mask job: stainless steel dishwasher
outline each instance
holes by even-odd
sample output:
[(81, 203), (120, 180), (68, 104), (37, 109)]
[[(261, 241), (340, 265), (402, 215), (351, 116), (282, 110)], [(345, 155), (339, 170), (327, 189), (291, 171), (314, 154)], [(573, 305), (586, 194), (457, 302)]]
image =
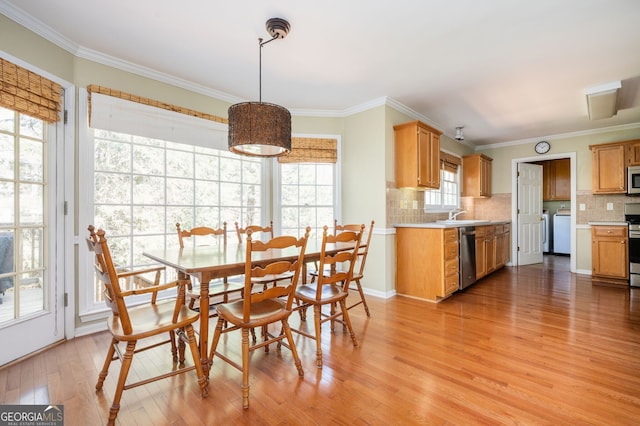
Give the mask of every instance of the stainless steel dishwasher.
[(459, 227), (459, 252), (460, 285), (460, 289), (463, 289), (476, 282), (476, 272), (475, 237), (475, 226), (467, 226), (465, 227)]

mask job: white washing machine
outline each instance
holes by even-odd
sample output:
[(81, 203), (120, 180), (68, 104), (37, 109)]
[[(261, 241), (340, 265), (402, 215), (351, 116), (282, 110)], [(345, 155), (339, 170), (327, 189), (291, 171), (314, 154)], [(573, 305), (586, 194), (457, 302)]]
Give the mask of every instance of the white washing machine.
[(553, 222), (553, 250), (554, 254), (570, 254), (570, 243), (571, 227), (570, 229), (571, 222), (571, 218), (570, 214), (557, 214), (554, 215)]

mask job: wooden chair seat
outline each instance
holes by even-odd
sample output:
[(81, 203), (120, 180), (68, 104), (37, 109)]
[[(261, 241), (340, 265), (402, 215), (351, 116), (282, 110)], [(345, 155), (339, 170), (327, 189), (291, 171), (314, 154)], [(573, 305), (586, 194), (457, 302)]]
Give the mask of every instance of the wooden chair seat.
[(299, 285), (295, 297), (305, 303), (312, 305), (318, 304), (323, 305), (331, 303), (336, 303), (340, 300), (347, 297), (348, 294), (339, 286), (322, 286), (320, 290), (320, 299), (317, 298), (317, 289), (315, 284)]
[(155, 304), (140, 306), (128, 309), (130, 320), (132, 324), (132, 329), (130, 333), (125, 333), (119, 318), (111, 314), (108, 320), (108, 328), (111, 333), (121, 341), (138, 340), (145, 337), (180, 328), (193, 323), (199, 319), (199, 314), (189, 309), (185, 306), (180, 307), (176, 318), (174, 322), (175, 300), (167, 300)]
[(245, 322), (243, 318), (244, 301), (242, 300), (219, 305), (217, 308), (219, 315), (222, 315), (229, 322), (235, 325), (242, 325), (246, 327), (250, 327), (255, 328), (281, 320), (289, 316), (291, 312), (286, 309), (286, 300), (276, 298), (274, 299), (268, 299), (252, 304), (250, 318)]

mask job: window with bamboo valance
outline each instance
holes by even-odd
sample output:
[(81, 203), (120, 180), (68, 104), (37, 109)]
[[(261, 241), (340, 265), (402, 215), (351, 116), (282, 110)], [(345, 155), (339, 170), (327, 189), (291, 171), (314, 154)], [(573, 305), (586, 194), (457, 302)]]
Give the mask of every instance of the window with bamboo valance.
[(54, 82), (34, 72), (28, 70), (5, 59), (0, 58), (0, 106), (40, 119), (48, 123), (58, 122), (60, 118), (59, 113), (62, 107), (62, 96), (63, 90), (60, 84)]
[(292, 149), (290, 153), (278, 157), (278, 163), (298, 163), (302, 162), (319, 163), (337, 163), (337, 140), (330, 138), (310, 138), (292, 137)]
[(440, 153), (440, 157), (441, 169), (448, 171), (452, 173), (457, 173), (457, 169), (461, 164), (461, 158), (441, 151)]

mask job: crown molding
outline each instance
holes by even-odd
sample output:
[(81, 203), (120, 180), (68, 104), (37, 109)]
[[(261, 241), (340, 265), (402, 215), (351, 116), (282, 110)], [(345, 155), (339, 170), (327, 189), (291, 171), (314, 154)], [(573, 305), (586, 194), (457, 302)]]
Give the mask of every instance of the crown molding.
[(551, 135), (541, 136), (533, 138), (524, 139), (498, 143), (476, 146), (476, 151), (506, 147), (527, 144), (540, 141), (541, 140), (557, 140), (585, 136), (607, 133), (615, 131), (632, 130), (640, 128), (640, 123), (632, 123), (623, 125), (594, 129)]

